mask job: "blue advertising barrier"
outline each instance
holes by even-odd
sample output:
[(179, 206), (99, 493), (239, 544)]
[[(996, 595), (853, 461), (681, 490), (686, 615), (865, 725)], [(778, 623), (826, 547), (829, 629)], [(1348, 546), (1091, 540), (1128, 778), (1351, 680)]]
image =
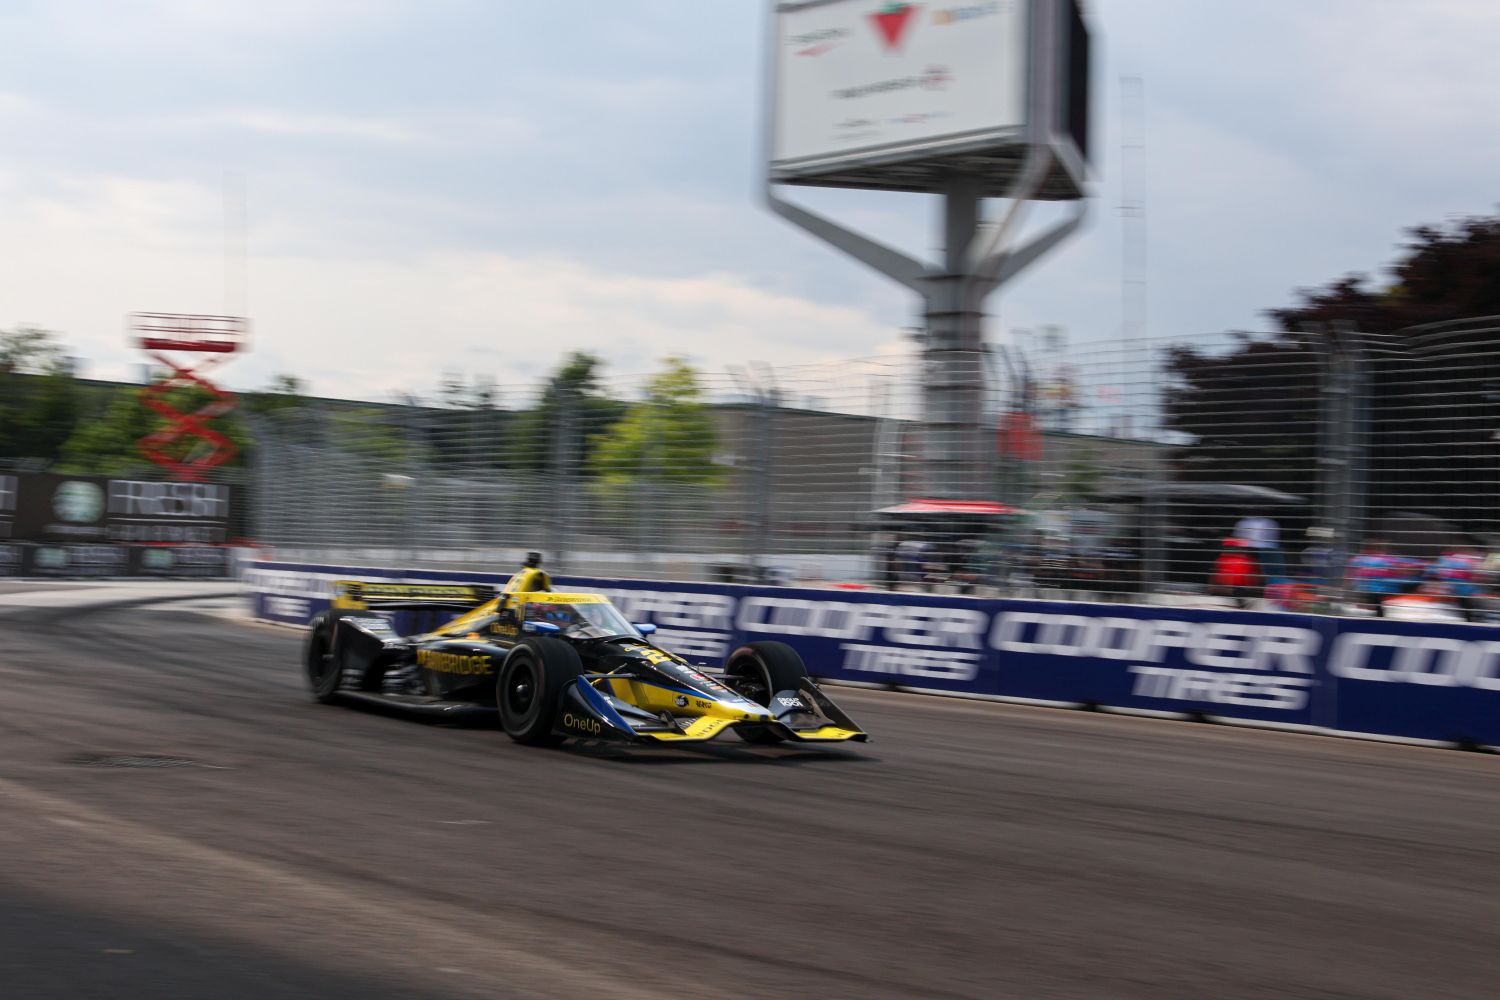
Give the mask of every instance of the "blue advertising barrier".
[[(632, 622), (657, 624), (659, 643), (702, 666), (715, 667), (740, 643), (773, 638), (794, 646), (817, 677), (838, 681), (883, 684), (930, 692), (1204, 716), (1328, 732), (1500, 746), (1500, 629), (1487, 626), (1415, 623), (1291, 614), (954, 597), (937, 595), (561, 577), (558, 586), (607, 593)], [(336, 579), (361, 578), (502, 585), (510, 575), (386, 570), (253, 562), (246, 573), (258, 618), (300, 625), (328, 605)]]

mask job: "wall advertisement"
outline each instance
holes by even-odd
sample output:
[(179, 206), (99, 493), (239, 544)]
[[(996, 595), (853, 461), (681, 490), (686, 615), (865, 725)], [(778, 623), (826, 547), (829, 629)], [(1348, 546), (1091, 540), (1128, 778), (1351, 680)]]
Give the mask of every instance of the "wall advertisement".
[(223, 545), (228, 539), (233, 487), (221, 484), (168, 482), (47, 474), (0, 475), (0, 540), (85, 544)]
[[(1201, 611), (1136, 606), (955, 598), (942, 596), (579, 578), (558, 580), (559, 586), (604, 592), (633, 621), (658, 625), (657, 641), (702, 666), (715, 667), (741, 642), (775, 638), (797, 647), (814, 674), (828, 679), (899, 686), (911, 689), (1072, 705), (1096, 705), (1303, 727), (1318, 731), (1500, 746), (1500, 630), (1490, 626), (1429, 624), (1251, 612)], [(330, 604), (333, 580), (356, 578), (503, 585), (509, 574), (474, 574), (360, 569), (258, 562), (245, 573), (257, 617), (299, 625)]]
[(112, 578), (228, 579), (233, 576), (231, 548), (211, 546), (136, 546), (105, 543), (0, 543), (0, 577), (48, 578), (67, 579)]

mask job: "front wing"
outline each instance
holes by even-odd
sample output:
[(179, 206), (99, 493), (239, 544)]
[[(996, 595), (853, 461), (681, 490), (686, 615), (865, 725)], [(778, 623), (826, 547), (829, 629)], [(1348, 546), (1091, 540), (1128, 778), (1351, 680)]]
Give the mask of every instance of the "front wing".
[(644, 711), (600, 691), (595, 683), (608, 675), (583, 675), (564, 690), (563, 706), (556, 721), (556, 732), (575, 738), (642, 743), (702, 743), (714, 740), (731, 730), (766, 730), (788, 741), (810, 743), (867, 742), (870, 737), (809, 680), (804, 680), (799, 690), (779, 692), (772, 700), (772, 706), (761, 717), (728, 718), (709, 715), (665, 717)]

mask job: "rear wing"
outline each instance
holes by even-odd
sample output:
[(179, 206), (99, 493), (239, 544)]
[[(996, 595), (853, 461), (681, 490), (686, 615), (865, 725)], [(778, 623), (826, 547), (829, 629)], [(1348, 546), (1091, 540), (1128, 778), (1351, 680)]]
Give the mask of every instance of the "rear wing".
[(447, 584), (439, 583), (423, 584), (342, 580), (334, 582), (335, 594), (332, 607), (347, 610), (445, 608), (464, 610), (478, 607), (493, 599), (497, 593), (494, 587), (474, 584)]

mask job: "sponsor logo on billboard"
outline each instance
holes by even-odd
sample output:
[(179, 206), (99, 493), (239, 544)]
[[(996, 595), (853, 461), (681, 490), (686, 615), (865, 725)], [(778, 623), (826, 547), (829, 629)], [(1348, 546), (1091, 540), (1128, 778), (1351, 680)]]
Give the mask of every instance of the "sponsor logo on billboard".
[(1322, 647), (1322, 633), (1308, 628), (1235, 622), (1212, 622), (1020, 612), (997, 615), (991, 638), (991, 646), (1000, 651), (1164, 664), (1173, 656), (1196, 668), (1267, 671), (1312, 675), (1315, 657)]
[(845, 28), (830, 28), (791, 36), (787, 41), (797, 50), (795, 55), (805, 57), (816, 57), (834, 48), (853, 34)]
[(963, 682), (971, 681), (977, 678), (979, 670), (979, 654), (923, 650), (866, 644), (845, 643), (840, 647), (844, 654), (843, 668), (851, 671), (896, 677)]
[[(953, 75), (946, 66), (936, 65), (928, 67), (922, 74), (873, 82), (831, 91), (835, 98), (844, 100), (857, 99), (905, 90), (918, 89), (929, 91), (944, 91), (953, 81)], [(942, 117), (941, 113), (921, 114), (919, 121)], [(903, 116), (892, 121), (905, 121), (913, 116)], [(852, 125), (857, 126), (865, 123), (855, 121)], [(850, 123), (844, 123), (839, 127), (850, 127)]]
[(311, 616), (311, 609), (310, 604), (306, 599), (283, 597), (275, 595), (268, 595), (265, 599), (265, 613), (268, 617), (279, 618), (299, 623), (307, 621)]
[(1131, 694), (1145, 698), (1288, 711), (1305, 709), (1324, 636), (1316, 630), (1298, 627), (1231, 622), (1208, 622), (1025, 612), (998, 614), (991, 633), (991, 647), (1001, 652), (1124, 661), (1133, 680)]
[(1454, 637), (1368, 633), (1344, 633), (1339, 639), (1329, 660), (1328, 670), (1335, 678), (1363, 681), (1412, 684), (1430, 687), (1471, 687), (1483, 690), (1500, 691), (1500, 642), (1492, 640), (1463, 640)]
[(891, 2), (885, 4), (877, 11), (869, 15), (869, 20), (882, 42), (886, 52), (899, 52), (910, 28), (915, 22), (915, 15), (921, 9), (919, 5), (903, 2)]
[(738, 627), (745, 632), (838, 639), (865, 643), (883, 638), (887, 643), (912, 646), (981, 649), (988, 619), (986, 612), (967, 608), (894, 605), (751, 596), (741, 600), (737, 621)]
[(1307, 690), (1313, 683), (1312, 678), (1214, 672), (1153, 666), (1133, 665), (1128, 670), (1136, 679), (1132, 693), (1140, 697), (1288, 711), (1297, 711), (1306, 707), (1308, 702)]
[(212, 484), (119, 480), (109, 480), (109, 509), (112, 514), (133, 518), (223, 519), (228, 517), (229, 491), (227, 487)]
[(933, 11), (932, 24), (940, 26), (954, 24), (999, 14), (1006, 9), (1006, 5), (999, 0), (989, 0), (989, 2), (978, 3), (937, 9)]
[(70, 480), (60, 484), (54, 492), (52, 504), (54, 514), (63, 521), (73, 524), (88, 524), (98, 520), (104, 509), (103, 492), (96, 484), (84, 481)]
[(98, 576), (123, 576), (128, 572), (129, 551), (123, 546), (79, 544), (81, 545), (40, 546), (33, 550), (30, 568), (35, 575), (83, 577)]

